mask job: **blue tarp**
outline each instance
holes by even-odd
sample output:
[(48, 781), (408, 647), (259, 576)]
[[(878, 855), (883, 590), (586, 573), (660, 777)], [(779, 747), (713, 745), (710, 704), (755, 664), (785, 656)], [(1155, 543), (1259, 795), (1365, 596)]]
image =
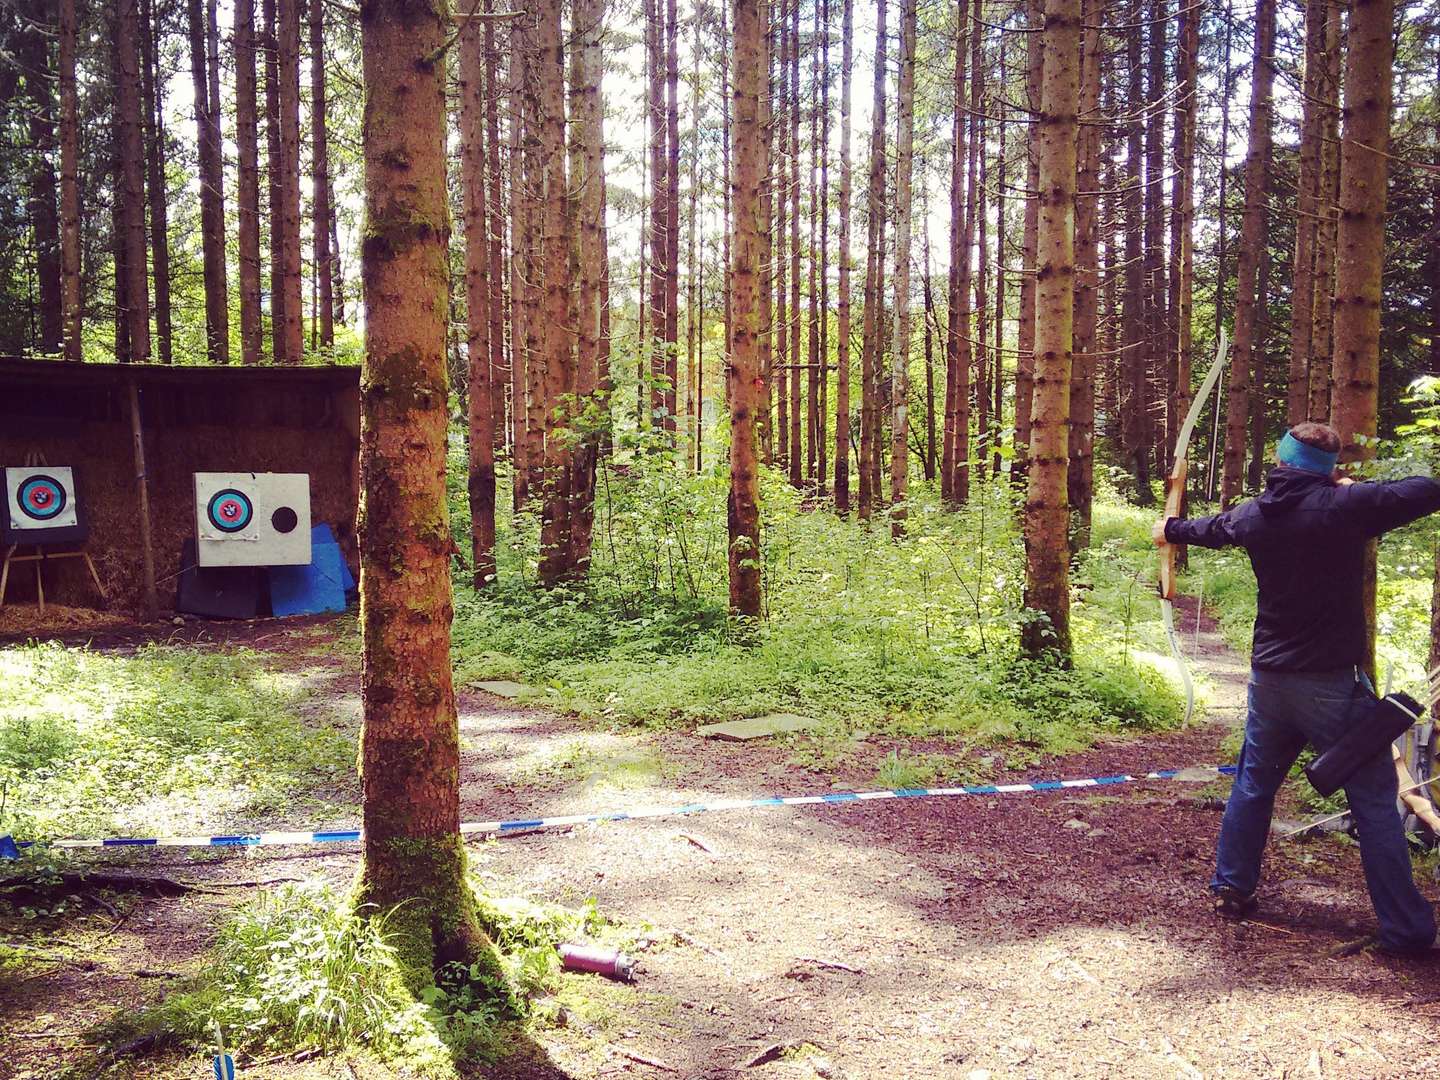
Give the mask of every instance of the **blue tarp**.
[(354, 590), (355, 583), (329, 525), (320, 524), (312, 527), (312, 562), (302, 566), (277, 566), (269, 568), (271, 608), (273, 615), (279, 617), (297, 615), (343, 612), (347, 605), (346, 594)]

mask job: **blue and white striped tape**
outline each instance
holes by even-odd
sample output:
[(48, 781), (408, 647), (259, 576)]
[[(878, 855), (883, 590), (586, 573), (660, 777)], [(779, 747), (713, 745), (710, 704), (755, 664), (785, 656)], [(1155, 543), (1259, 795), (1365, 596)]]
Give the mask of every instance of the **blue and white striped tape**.
[[(1086, 778), (932, 788), (887, 789), (802, 796), (738, 799), (552, 817), (462, 823), (459, 831), (466, 835), (502, 834), (523, 831), (606, 822), (682, 816), (721, 811), (792, 806), (828, 805), (915, 798), (1004, 795), (1090, 788), (1175, 778), (1200, 772), (1234, 775), (1235, 766), (1201, 766), (1184, 769), (1157, 770), (1142, 774), (1121, 774)], [(62, 849), (165, 847), (243, 847), (357, 842), (363, 838), (360, 830), (338, 831), (274, 832), (212, 836), (132, 837), (81, 840), (25, 841), (15, 845), (21, 849), (38, 846)]]

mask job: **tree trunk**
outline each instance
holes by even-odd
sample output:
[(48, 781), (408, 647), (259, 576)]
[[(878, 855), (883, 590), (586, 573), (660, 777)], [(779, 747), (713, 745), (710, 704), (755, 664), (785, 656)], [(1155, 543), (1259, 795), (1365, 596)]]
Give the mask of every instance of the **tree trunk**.
[[(511, 307), (510, 330), (510, 364), (512, 451), (512, 507), (518, 513), (528, 506), (530, 474), (526, 369), (529, 363), (529, 330), (526, 263), (527, 259), (527, 195), (524, 189), (523, 149), (526, 123), (524, 54), (528, 48), (524, 19), (515, 19), (510, 24), (508, 39), (507, 81), (509, 94), (508, 179), (510, 202), (510, 253), (509, 274)], [(645, 351), (643, 343), (637, 351), (642, 357)], [(642, 258), (641, 270), (643, 283), (644, 267)], [(640, 323), (644, 325), (643, 306)], [(639, 391), (643, 402), (643, 384)]]
[[(1028, 466), (1033, 410), (1036, 319), (1036, 286), (1039, 201), (1037, 138), (1026, 139), (1027, 153), (1026, 193), (1022, 255), (1023, 274), (1020, 287), (1016, 397), (1015, 454), (1011, 481), (1024, 482)], [(1026, 36), (1028, 58), (1026, 92), (1027, 103), (1032, 115), (1038, 115), (1041, 108), (1043, 58), (1042, 51), (1045, 0), (1027, 0), (1027, 20), (1031, 30)]]
[[(484, 26), (485, 71), (485, 123), (487, 206), (489, 217), (487, 233), (490, 329), (488, 334), (492, 386), (493, 428), (497, 451), (509, 443), (506, 406), (506, 388), (510, 382), (510, 367), (507, 359), (505, 335), (507, 298), (504, 250), (505, 220), (501, 195), (501, 148), (499, 118), (501, 90), (495, 20), (486, 20)], [(485, 0), (486, 11), (493, 11), (495, 0)], [(340, 264), (337, 249), (332, 246), (337, 270)]]
[(330, 185), (328, 151), (325, 54), (324, 43), (324, 0), (309, 0), (308, 19), (311, 82), (313, 259), (316, 284), (318, 335), (320, 346), (328, 350), (334, 346), (334, 306), (330, 240)]
[(665, 328), (666, 354), (666, 420), (670, 447), (676, 446), (678, 387), (678, 348), (680, 217), (679, 170), (680, 147), (678, 99), (678, 20), (676, 0), (666, 0), (665, 48), (667, 189), (666, 196), (666, 238), (667, 244)]
[(907, 514), (908, 458), (909, 357), (911, 340), (910, 282), (912, 183), (916, 25), (916, 0), (901, 0), (899, 39), (898, 131), (896, 177), (896, 245), (894, 287), (895, 304), (892, 361), (891, 527), (894, 537), (902, 537)]
[[(1150, 485), (1151, 427), (1149, 413), (1150, 391), (1147, 364), (1143, 248), (1143, 127), (1138, 118), (1128, 123), (1125, 187), (1123, 195), (1125, 288), (1122, 315), (1122, 359), (1120, 365), (1129, 396), (1125, 406), (1125, 444), (1134, 472), (1136, 502), (1143, 507), (1154, 503)], [(1129, 102), (1122, 107), (1134, 112), (1144, 100), (1141, 39), (1143, 8), (1140, 0), (1134, 0), (1125, 11), (1130, 23), (1125, 29), (1127, 56)]]
[(879, 280), (884, 248), (885, 133), (886, 115), (885, 79), (887, 0), (878, 0), (874, 73), (874, 91), (868, 197), (868, 238), (862, 338), (862, 396), (859, 464), (860, 474), (858, 515), (861, 520), (870, 520), (877, 497), (878, 468), (873, 463), (878, 459), (879, 409), (876, 369), (879, 363), (879, 342), (883, 303)]
[(302, 0), (277, 0), (277, 56), (279, 87), (279, 130), (281, 155), (280, 204), (278, 219), (282, 232), (282, 270), (281, 287), (284, 291), (282, 336), (285, 351), (276, 360), (289, 364), (300, 364), (304, 351), (299, 177), (300, 119), (300, 32)]
[[(1342, 438), (1341, 461), (1349, 464), (1374, 458), (1377, 427), (1382, 268), (1394, 52), (1394, 0), (1356, 0), (1351, 9), (1344, 83), (1344, 121), (1340, 160), (1340, 193), (1335, 288), (1332, 423)], [(1364, 574), (1364, 604), (1367, 628), (1367, 667), (1374, 676), (1376, 551), (1373, 539), (1368, 546)]]
[(766, 229), (759, 192), (766, 165), (761, 132), (761, 103), (767, 72), (765, 37), (766, 5), (764, 0), (733, 0), (734, 91), (732, 204), (735, 217), (731, 282), (734, 323), (731, 361), (727, 373), (731, 406), (730, 488), (727, 505), (729, 594), (732, 613), (756, 619), (761, 615), (761, 565), (758, 472), (754, 419), (762, 401), (759, 344), (761, 333), (758, 274), (762, 254), (761, 235)]
[(1100, 114), (1100, 32), (1095, 25), (1104, 13), (1097, 0), (1084, 0), (1081, 42), (1074, 246), (1075, 268), (1073, 349), (1067, 481), (1068, 502), (1073, 518), (1071, 549), (1077, 552), (1089, 547), (1093, 501), (1094, 381), (1099, 282), (1097, 213), (1099, 188)]
[(776, 291), (773, 305), (774, 349), (772, 366), (776, 411), (776, 463), (788, 473), (790, 457), (789, 382), (788, 253), (787, 212), (790, 188), (788, 173), (788, 133), (786, 129), (790, 117), (788, 83), (789, 25), (787, 4), (796, 0), (780, 0), (772, 86), (773, 112), (770, 125), (772, 143), (771, 166), (771, 183), (773, 191), (774, 233), (773, 283)]
[(831, 23), (830, 0), (820, 0), (817, 29), (820, 36), (820, 109), (821, 113), (819, 146), (820, 174), (818, 199), (820, 223), (820, 261), (819, 284), (820, 293), (818, 399), (812, 407), (816, 419), (817, 493), (823, 497), (827, 488), (829, 464), (828, 456), (829, 348), (830, 325), (829, 312), (829, 269), (830, 263), (829, 240), (830, 218), (829, 152), (830, 142), (830, 88), (831, 74), (830, 57)]
[(1328, 0), (1306, 0), (1304, 20), (1304, 67), (1301, 134), (1296, 201), (1295, 242), (1292, 270), (1290, 346), (1287, 386), (1287, 426), (1294, 426), (1307, 418), (1309, 402), (1309, 377), (1315, 297), (1315, 260), (1323, 104), (1319, 96), (1324, 65), (1325, 28)]
[[(460, 162), (462, 171), (467, 319), (468, 500), (471, 519), (471, 551), (474, 588), (481, 589), (495, 580), (496, 486), (494, 451), (494, 383), (489, 336), (492, 326), (488, 231), (489, 213), (486, 182), (485, 101), (494, 91), (484, 83), (484, 43), (480, 24), (474, 19), (460, 26), (458, 76), (460, 104)], [(312, 63), (319, 63), (322, 54), (316, 51)]]
[(451, 613), (450, 540), (445, 494), (446, 394), (445, 366), (448, 217), (446, 190), (444, 67), (428, 59), (445, 40), (448, 25), (433, 0), (363, 1), (360, 19), (367, 100), (364, 147), (367, 234), (363, 250), (366, 344), (362, 381), (360, 526), (364, 724), (360, 748), (365, 842), (356, 905), (374, 904), (409, 962), (430, 967), (406, 973), (419, 986), (446, 961), (497, 963), (477, 923), (474, 900), (465, 880), (465, 852), (459, 831), (459, 738), (449, 658)]
[(834, 493), (837, 512), (848, 515), (850, 508), (850, 425), (851, 307), (851, 200), (852, 196), (851, 121), (853, 44), (853, 0), (842, 0), (841, 120), (840, 176), (837, 209), (838, 217), (838, 267), (836, 325), (836, 405)]
[(62, 347), (65, 359), (77, 361), (82, 358), (82, 300), (80, 276), (80, 232), (78, 178), (78, 135), (76, 65), (78, 26), (75, 0), (59, 0), (59, 10), (60, 190), (59, 210), (60, 214), (59, 239), (60, 244)]
[(820, 154), (819, 131), (820, 109), (815, 106), (821, 87), (820, 61), (821, 7), (819, 0), (815, 0), (810, 55), (811, 61), (809, 151), (809, 174), (808, 297), (807, 365), (806, 458), (805, 480), (814, 489), (817, 485), (817, 457), (821, 444), (819, 421), (822, 409), (819, 398), (822, 357), (821, 334), (820, 280), (825, 270), (819, 265), (822, 258), (819, 236), (821, 213), (819, 181), (819, 162)]
[(145, 229), (144, 148), (142, 116), (142, 83), (139, 44), (140, 21), (138, 0), (119, 0), (116, 7), (117, 104), (119, 136), (120, 180), (118, 219), (122, 230), (121, 244), (124, 252), (123, 278), (126, 334), (128, 339), (128, 360), (145, 363), (151, 356), (146, 234)]
[(791, 0), (790, 15), (789, 77), (791, 107), (789, 121), (790, 152), (789, 157), (790, 297), (790, 413), (791, 433), (790, 482), (796, 489), (804, 486), (804, 454), (802, 443), (801, 299), (802, 269), (800, 243), (800, 223), (801, 219), (799, 130), (801, 125), (799, 78), (799, 0)]
[(280, 122), (280, 85), (276, 0), (262, 0), (263, 42), (265, 63), (266, 161), (267, 193), (264, 220), (268, 238), (270, 279), (271, 357), (275, 363), (284, 363), (286, 353), (285, 338), (286, 319), (284, 309), (288, 293), (284, 286), (284, 229), (281, 222), (283, 162)]
[[(1007, 107), (1003, 100), (998, 102), (997, 142), (999, 146), (995, 196), (997, 225), (996, 230), (994, 349), (992, 460), (991, 475), (998, 478), (1002, 470), (1001, 431), (1003, 424), (1004, 387), (1004, 335), (1006, 296), (1006, 260), (1007, 256), (1006, 187), (1008, 182), (1006, 127)], [(1000, 86), (1007, 85), (1007, 55), (1006, 42), (1002, 36), (998, 68)]]
[(572, 158), (571, 190), (576, 193), (575, 240), (577, 247), (578, 320), (575, 391), (584, 420), (574, 455), (569, 566), (576, 579), (583, 579), (589, 570), (593, 529), (596, 468), (600, 443), (599, 422), (604, 405), (602, 367), (606, 304), (604, 287), (607, 257), (604, 228), (605, 194), (603, 103), (601, 94), (605, 0), (577, 0), (574, 10), (575, 32), (571, 112), (577, 149)]
[(1022, 648), (1030, 658), (1052, 653), (1067, 664), (1071, 653), (1069, 606), (1066, 476), (1068, 455), (1069, 385), (1073, 340), (1074, 260), (1073, 252), (1076, 172), (1076, 117), (1079, 101), (1081, 0), (1045, 0), (1041, 109), (1037, 126), (1037, 157), (1039, 166), (1040, 216), (1038, 221), (1035, 359), (1035, 398), (1025, 519), (1027, 566), (1024, 604), (1033, 614), (1022, 626)]
[(975, 318), (973, 332), (975, 419), (976, 440), (975, 461), (981, 464), (980, 473), (983, 477), (983, 465), (993, 433), (990, 427), (990, 384), (988, 368), (989, 359), (987, 347), (989, 321), (987, 289), (989, 270), (988, 245), (988, 219), (989, 164), (986, 111), (990, 108), (985, 96), (984, 31), (980, 0), (972, 4), (971, 73), (971, 94), (974, 136), (971, 141), (977, 158), (975, 205), (976, 264), (973, 276)]
[(572, 464), (571, 435), (575, 415), (576, 371), (575, 350), (576, 331), (570, 301), (572, 240), (576, 220), (571, 212), (566, 163), (565, 74), (561, 0), (540, 0), (535, 47), (537, 57), (536, 144), (542, 173), (540, 214), (541, 328), (543, 423), (543, 500), (538, 578), (548, 588), (574, 579), (571, 557)]
[[(1186, 6), (1180, 13), (1176, 75), (1177, 93), (1174, 118), (1173, 155), (1175, 173), (1172, 188), (1170, 307), (1170, 336), (1175, 358), (1171, 409), (1182, 423), (1191, 406), (1193, 287), (1194, 166), (1197, 112), (1197, 67), (1199, 59), (1201, 10)], [(1182, 494), (1182, 515), (1187, 498)], [(1183, 562), (1185, 556), (1183, 547), (1178, 555)]]
[(1154, 415), (1157, 472), (1168, 473), (1169, 458), (1183, 414), (1177, 415), (1174, 395), (1178, 380), (1167, 329), (1165, 228), (1164, 137), (1166, 118), (1166, 63), (1168, 19), (1167, 0), (1150, 0), (1147, 32), (1149, 51), (1145, 137), (1146, 182), (1144, 190), (1144, 246), (1147, 367), (1165, 402), (1164, 418)]
[[(28, 206), (34, 237), (36, 282), (38, 286), (39, 348), (45, 353), (59, 353), (63, 348), (61, 241), (56, 177), (53, 162), (56, 136), (55, 79), (50, 60), (51, 5), (41, 0), (32, 0), (21, 13), (20, 64), (25, 74), (27, 123), (32, 164), (29, 180)], [(148, 32), (141, 39), (148, 42)]]
[(1339, 105), (1344, 9), (1333, 3), (1328, 6), (1326, 25), (1325, 65), (1321, 78), (1320, 94), (1325, 106), (1321, 115), (1321, 151), (1315, 262), (1314, 300), (1308, 380), (1309, 390), (1308, 419), (1318, 422), (1329, 422), (1331, 410), (1331, 398), (1334, 298), (1340, 183), (1339, 126), (1340, 116)]
[(1245, 195), (1238, 260), (1234, 347), (1230, 366), (1225, 449), (1221, 496), (1222, 505), (1229, 508), (1241, 497), (1251, 402), (1251, 383), (1259, 314), (1256, 301), (1260, 262), (1266, 245), (1267, 225), (1266, 210), (1268, 177), (1271, 149), (1272, 95), (1274, 73), (1275, 0), (1258, 0), (1252, 78), (1249, 145), (1245, 165)]
[(650, 405), (647, 425), (662, 429), (666, 426), (665, 413), (667, 402), (666, 380), (667, 362), (665, 339), (667, 323), (668, 238), (666, 234), (669, 219), (666, 201), (669, 191), (667, 176), (667, 122), (665, 109), (664, 26), (664, 0), (645, 0), (644, 14), (648, 77), (650, 196), (649, 214), (650, 330), (648, 349), (650, 356)]
[(941, 498), (950, 505), (962, 505), (968, 498), (970, 339), (970, 267), (973, 232), (975, 185), (975, 139), (965, 139), (966, 131), (973, 131), (976, 118), (972, 115), (966, 127), (965, 82), (968, 57), (967, 17), (963, 6), (957, 10), (952, 89), (953, 110), (950, 191), (950, 267), (948, 275), (946, 361), (945, 418), (941, 459)]
[(210, 52), (208, 42), (208, 7), (200, 0), (187, 0), (188, 26), (193, 94), (193, 110), (197, 129), (198, 173), (200, 188), (202, 256), (205, 294), (207, 360), (211, 363), (229, 363), (228, 291), (225, 255), (225, 227), (223, 197), (223, 146), (221, 137), (219, 104), (211, 96)]
[(242, 362), (248, 365), (259, 364), (263, 350), (263, 330), (261, 300), (260, 224), (257, 76), (254, 0), (236, 0), (234, 29), (234, 48), (236, 67), (236, 134), (238, 162), (237, 208), (239, 265), (240, 339)]

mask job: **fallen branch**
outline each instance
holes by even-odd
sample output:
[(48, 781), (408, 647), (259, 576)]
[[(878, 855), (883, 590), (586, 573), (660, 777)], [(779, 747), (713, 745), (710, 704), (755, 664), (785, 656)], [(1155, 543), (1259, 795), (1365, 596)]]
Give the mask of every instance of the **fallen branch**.
[(809, 963), (823, 969), (844, 971), (852, 974), (861, 975), (865, 974), (864, 970), (838, 961), (832, 961), (806, 956), (796, 956), (797, 961), (804, 963)]
[(648, 1057), (621, 1047), (613, 1047), (614, 1052), (627, 1059), (665, 1072), (678, 1073), (679, 1069), (661, 1060)]

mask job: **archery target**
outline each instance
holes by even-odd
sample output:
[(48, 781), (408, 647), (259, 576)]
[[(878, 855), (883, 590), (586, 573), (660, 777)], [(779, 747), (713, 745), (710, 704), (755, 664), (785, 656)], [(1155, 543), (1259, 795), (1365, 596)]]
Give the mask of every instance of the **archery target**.
[(200, 567), (306, 565), (311, 562), (309, 476), (301, 473), (198, 473), (194, 475), (197, 548), (197, 562)]
[(56, 466), (35, 466), (22, 468), (8, 467), (4, 469), (5, 506), (1, 532), (11, 543), (41, 543), (83, 540), (84, 526), (72, 468)]

